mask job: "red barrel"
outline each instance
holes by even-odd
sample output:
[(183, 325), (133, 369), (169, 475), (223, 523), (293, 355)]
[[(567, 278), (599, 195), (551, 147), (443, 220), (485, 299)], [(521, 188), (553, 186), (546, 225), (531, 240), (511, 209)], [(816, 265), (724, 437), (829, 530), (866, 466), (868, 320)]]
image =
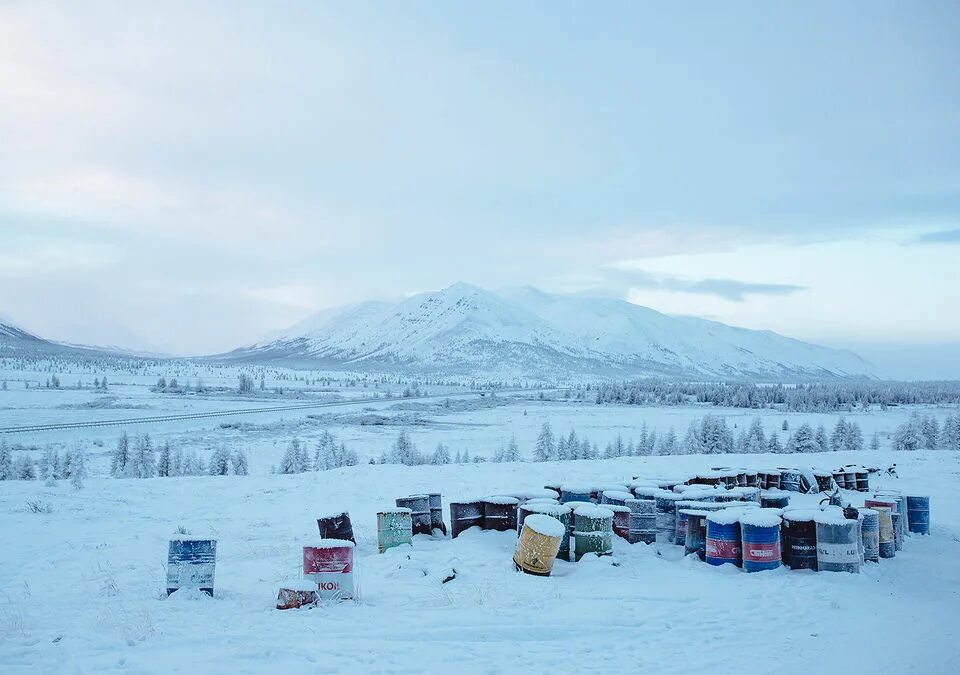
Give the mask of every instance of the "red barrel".
[(353, 572), (354, 544), (347, 540), (325, 539), (315, 545), (303, 547), (303, 576), (317, 584), (317, 597), (322, 600), (337, 600), (352, 599), (354, 595)]

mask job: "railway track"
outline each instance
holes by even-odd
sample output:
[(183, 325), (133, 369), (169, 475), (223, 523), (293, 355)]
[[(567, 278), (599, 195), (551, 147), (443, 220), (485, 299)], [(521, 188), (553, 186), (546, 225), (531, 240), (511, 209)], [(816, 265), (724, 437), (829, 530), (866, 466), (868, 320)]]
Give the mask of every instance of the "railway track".
[[(158, 423), (244, 415), (253, 414), (305, 410), (334, 407), (369, 404), (377, 402), (409, 402), (448, 398), (479, 397), (485, 395), (478, 392), (456, 394), (435, 394), (423, 396), (393, 399), (366, 399), (307, 403), (290, 405), (177, 414), (64, 423), (24, 425), (9, 427), (0, 427), (0, 434), (11, 434), (117, 426)], [(524, 392), (535, 393), (548, 390), (502, 390), (496, 393), (503, 394)]]

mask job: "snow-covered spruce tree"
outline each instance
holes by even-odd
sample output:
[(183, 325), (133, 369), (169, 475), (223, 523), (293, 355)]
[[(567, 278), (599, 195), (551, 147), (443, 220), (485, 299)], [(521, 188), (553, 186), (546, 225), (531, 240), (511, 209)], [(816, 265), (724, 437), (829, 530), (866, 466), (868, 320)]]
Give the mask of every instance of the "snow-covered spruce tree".
[(181, 473), (178, 475), (189, 476), (199, 476), (205, 474), (205, 467), (202, 460), (195, 450), (191, 449), (184, 452), (181, 467)]
[(784, 449), (782, 445), (776, 432), (772, 432), (769, 437), (767, 448), (767, 452), (776, 454), (783, 453)]
[(170, 468), (170, 477), (185, 475), (183, 470), (184, 460), (183, 450), (178, 446), (173, 453)]
[[(566, 440), (566, 444), (568, 459), (575, 460), (581, 457), (582, 447), (580, 440), (574, 429), (571, 429)], [(515, 438), (511, 440), (515, 445)], [(518, 461), (509, 459), (506, 461)], [(519, 449), (517, 449), (517, 453), (519, 456)]]
[(924, 441), (921, 428), (922, 422), (919, 415), (914, 413), (907, 422), (900, 425), (895, 429), (892, 441), (893, 449), (899, 451), (915, 451), (923, 447)]
[[(518, 444), (514, 435), (513, 434), (505, 450), (504, 457), (504, 461), (509, 462), (516, 462), (521, 461), (521, 456)], [(568, 437), (568, 447), (578, 447), (576, 442), (571, 446)], [(571, 436), (575, 442), (576, 440), (575, 435), (571, 430)]]
[(171, 473), (172, 469), (172, 456), (169, 441), (166, 441), (159, 452), (159, 457), (157, 463), (157, 473), (158, 477), (169, 477), (174, 474)]
[(55, 480), (58, 467), (54, 467), (59, 463), (54, 459), (56, 452), (51, 446), (46, 445), (37, 467), (39, 479), (46, 480), (51, 477)]
[(825, 452), (829, 451), (830, 445), (824, 425), (820, 424), (815, 433), (815, 440), (818, 448), (817, 452)]
[(698, 428), (695, 421), (691, 421), (689, 425), (683, 441), (680, 447), (682, 454), (699, 454), (703, 453), (703, 444), (701, 440)]
[[(651, 430), (647, 438), (647, 442), (645, 447), (645, 451), (648, 456), (653, 456), (657, 454), (657, 434), (655, 430)], [(630, 453), (628, 448), (628, 455), (634, 453)]]
[(129, 438), (125, 430), (118, 440), (116, 448), (112, 453), (110, 473), (112, 477), (119, 477), (124, 475), (126, 471), (126, 467), (130, 457)]
[(785, 449), (787, 453), (812, 453), (820, 451), (820, 447), (813, 429), (809, 424), (805, 423), (798, 426), (788, 440)]
[(545, 421), (542, 426), (535, 445), (534, 452), (534, 461), (542, 462), (552, 460), (555, 455), (555, 449), (554, 436), (549, 421)]
[(72, 465), (73, 459), (72, 452), (68, 450), (58, 462), (58, 470), (56, 476), (59, 479), (69, 479), (72, 474)]
[(665, 456), (673, 455), (677, 453), (677, 439), (675, 431), (673, 427), (671, 427), (664, 435), (660, 437), (657, 448), (657, 454)]
[(133, 450), (126, 464), (124, 471), (124, 476), (141, 479), (150, 478), (156, 476), (156, 459), (149, 433), (142, 436), (138, 435), (135, 439)]
[(88, 476), (87, 459), (85, 450), (79, 444), (71, 454), (70, 471), (70, 480), (73, 487), (78, 490), (82, 488), (84, 482)]
[(321, 434), (318, 440), (314, 455), (314, 471), (325, 470), (336, 468), (338, 464), (336, 456), (337, 452), (337, 445), (335, 436), (325, 429)]
[(417, 448), (405, 430), (402, 429), (391, 449), (389, 462), (396, 464), (400, 464), (412, 466), (422, 464), (422, 458)]
[(4, 439), (0, 439), (0, 481), (14, 479), (14, 464), (12, 455), (6, 440)]
[(450, 449), (442, 443), (437, 443), (437, 447), (433, 452), (433, 457), (430, 458), (430, 463), (438, 466), (442, 464), (450, 464)]
[(960, 414), (950, 415), (945, 418), (940, 437), (940, 446), (942, 450), (960, 451)]
[(880, 449), (880, 437), (878, 432), (874, 432), (871, 438), (870, 445), (870, 449), (875, 451)]
[(212, 452), (208, 464), (208, 471), (209, 475), (218, 476), (228, 475), (230, 471), (230, 467), (231, 459), (229, 451), (221, 445), (216, 447)]
[(37, 476), (35, 464), (33, 459), (22, 452), (16, 460), (14, 467), (15, 475), (18, 480), (36, 480)]
[(923, 442), (923, 449), (934, 450), (939, 448), (940, 432), (939, 424), (933, 416), (924, 416), (922, 419), (920, 429)]
[(767, 451), (767, 442), (764, 431), (761, 418), (758, 416), (753, 419), (747, 432), (746, 444), (745, 451), (751, 453), (761, 453)]
[(785, 419), (782, 424), (781, 429), (783, 431), (788, 431), (789, 429), (788, 421)]
[(297, 473), (297, 456), (300, 452), (299, 441), (294, 439), (288, 446), (277, 468), (277, 472), (281, 474), (292, 474)]
[(231, 458), (232, 470), (234, 475), (244, 476), (248, 475), (248, 461), (246, 455), (243, 450), (238, 448), (233, 454)]

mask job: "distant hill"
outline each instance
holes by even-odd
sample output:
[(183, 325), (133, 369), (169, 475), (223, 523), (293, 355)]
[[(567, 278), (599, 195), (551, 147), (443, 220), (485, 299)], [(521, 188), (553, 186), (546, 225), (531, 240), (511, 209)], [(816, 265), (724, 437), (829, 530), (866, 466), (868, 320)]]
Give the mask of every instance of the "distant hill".
[(459, 282), (438, 292), (422, 293), (397, 302), (366, 302), (321, 312), (268, 340), (221, 356), (225, 359), (283, 365), (397, 371), (407, 373), (472, 375), (499, 378), (554, 378), (568, 376), (625, 377), (655, 375), (694, 378), (738, 377), (775, 379), (872, 376), (872, 366), (852, 352), (827, 348), (788, 338), (769, 331), (748, 330), (698, 318), (668, 315), (621, 300), (550, 294), (528, 287), (493, 292)]

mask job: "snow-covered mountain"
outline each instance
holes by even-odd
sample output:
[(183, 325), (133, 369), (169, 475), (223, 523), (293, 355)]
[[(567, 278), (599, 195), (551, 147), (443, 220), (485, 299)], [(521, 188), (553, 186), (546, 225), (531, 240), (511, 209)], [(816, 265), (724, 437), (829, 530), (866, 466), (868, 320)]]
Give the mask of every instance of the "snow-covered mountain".
[(771, 332), (742, 329), (694, 317), (670, 316), (622, 300), (551, 294), (529, 287), (494, 292), (460, 283), (436, 292), (422, 293), (397, 302), (366, 302), (321, 312), (262, 343), (230, 353), (227, 358), (304, 365), (397, 370), (414, 373), (467, 374), (509, 378), (561, 378), (571, 376), (603, 376), (672, 375), (686, 377), (846, 377), (871, 375), (871, 366), (855, 354), (790, 339)]

